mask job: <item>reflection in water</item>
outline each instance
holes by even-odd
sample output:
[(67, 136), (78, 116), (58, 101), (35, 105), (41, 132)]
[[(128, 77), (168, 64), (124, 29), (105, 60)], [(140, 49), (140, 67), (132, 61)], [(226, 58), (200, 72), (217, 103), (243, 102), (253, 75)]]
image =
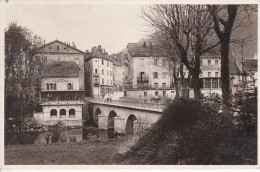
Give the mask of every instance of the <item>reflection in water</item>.
[[(104, 130), (100, 130), (97, 128), (80, 128), (78, 129), (71, 129), (63, 130), (59, 133), (47, 132), (49, 131), (42, 133), (30, 133), (23, 136), (23, 140), (22, 141), (18, 138), (14, 136), (8, 139), (8, 143), (6, 144), (13, 144), (13, 140), (19, 140), (14, 143), (19, 144), (47, 144), (61, 142), (79, 142), (87, 140), (94, 141), (94, 140), (107, 141), (113, 141), (118, 137), (114, 134), (114, 130), (107, 130), (109, 131)], [(35, 135), (32, 138), (31, 135)]]

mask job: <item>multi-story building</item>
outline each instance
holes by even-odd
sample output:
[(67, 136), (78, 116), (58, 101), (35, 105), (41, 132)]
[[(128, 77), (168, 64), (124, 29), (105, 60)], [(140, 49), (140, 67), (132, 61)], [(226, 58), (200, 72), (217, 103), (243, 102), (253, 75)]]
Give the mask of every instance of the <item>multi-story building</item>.
[(43, 68), (41, 72), (41, 79), (40, 104), (42, 107), (42, 112), (34, 113), (34, 117), (40, 124), (47, 125), (52, 125), (60, 121), (68, 126), (82, 126), (82, 107), (84, 103), (84, 90), (80, 90), (80, 77), (79, 73), (80, 69), (78, 65), (74, 62), (70, 61), (46, 61)]
[(86, 96), (104, 98), (105, 95), (109, 93), (113, 93), (113, 59), (108, 56), (104, 49), (103, 50), (100, 44), (98, 47), (93, 47), (91, 51), (92, 52), (87, 53), (85, 59), (85, 71), (86, 91)]
[(56, 40), (40, 47), (36, 55), (37, 56), (45, 61), (44, 66), (42, 73), (40, 93), (40, 101), (43, 108), (43, 112), (35, 113), (34, 116), (36, 120), (45, 125), (55, 124), (57, 121), (61, 121), (70, 126), (82, 125), (82, 108), (84, 92), (84, 55), (85, 53), (77, 49), (73, 42), (71, 47), (70, 44)]
[(126, 64), (122, 64), (122, 63), (116, 60), (114, 60), (113, 65), (113, 77), (114, 87), (114, 91), (123, 91), (125, 83), (125, 81), (127, 76), (128, 66), (127, 68)]
[(164, 55), (160, 54), (152, 44), (147, 45), (145, 41), (144, 43), (130, 43), (126, 46), (131, 57), (132, 61), (130, 72), (132, 76), (132, 88), (125, 92), (125, 97), (134, 98), (145, 99), (149, 99), (153, 98), (157, 99), (161, 97), (174, 97), (175, 93), (174, 89), (172, 87), (173, 78), (169, 60)]
[(242, 81), (243, 83), (244, 91), (251, 91), (255, 90), (256, 87), (257, 89), (257, 82), (258, 64), (257, 66), (258, 60), (257, 55), (255, 55), (254, 58), (246, 59), (244, 59), (243, 66), (243, 77)]
[(84, 85), (84, 57), (85, 53), (82, 51), (76, 48), (75, 44), (73, 42), (71, 47), (69, 43), (64, 43), (60, 41), (56, 40), (54, 41), (44, 45), (41, 47), (40, 48), (37, 54), (37, 56), (38, 56), (47, 61), (72, 61), (76, 63), (80, 69), (79, 74), (79, 89), (81, 90), (85, 90)]
[[(200, 78), (200, 84), (201, 92), (204, 96), (208, 96), (214, 93), (217, 94), (221, 95), (222, 94), (221, 85), (221, 57), (218, 55), (203, 55), (205, 56), (201, 56), (200, 61), (201, 65), (200, 67), (201, 71)], [(241, 77), (241, 73), (237, 65), (236, 64), (234, 59), (230, 59), (230, 79), (232, 91), (235, 91), (239, 89)], [(184, 65), (183, 73), (184, 71), (184, 77), (187, 78), (189, 73), (186, 67)], [(191, 96), (193, 96), (193, 94), (191, 91)]]

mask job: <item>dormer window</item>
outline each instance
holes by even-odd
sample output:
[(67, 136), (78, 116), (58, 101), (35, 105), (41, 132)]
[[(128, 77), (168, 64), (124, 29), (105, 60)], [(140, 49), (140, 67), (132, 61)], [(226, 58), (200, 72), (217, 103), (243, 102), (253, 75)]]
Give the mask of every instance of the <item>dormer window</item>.
[(57, 46), (57, 50), (59, 50), (59, 46)]

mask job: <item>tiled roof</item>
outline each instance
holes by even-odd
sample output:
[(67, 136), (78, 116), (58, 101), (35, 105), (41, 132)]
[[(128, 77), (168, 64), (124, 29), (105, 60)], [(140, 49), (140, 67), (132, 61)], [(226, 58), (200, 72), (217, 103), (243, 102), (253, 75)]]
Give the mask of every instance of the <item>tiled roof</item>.
[(233, 56), (230, 56), (230, 62), (229, 60), (230, 66), (229, 65), (230, 75), (237, 75), (241, 74), (241, 72), (236, 63), (236, 61)]
[[(76, 54), (80, 53), (81, 54), (85, 54), (84, 52), (76, 48), (69, 45), (58, 40), (54, 40), (56, 41), (53, 41), (49, 43), (45, 44), (39, 48), (39, 52), (52, 52), (67, 53), (71, 53)], [(60, 47), (59, 51), (54, 51), (54, 49), (51, 49), (51, 50), (45, 47), (48, 47), (53, 45), (57, 44), (55, 45), (61, 45), (67, 48), (65, 49), (67, 50), (65, 50), (61, 48)], [(68, 51), (69, 50), (71, 51)]]
[(80, 68), (79, 67), (75, 62), (71, 61), (47, 61), (44, 66), (42, 72), (42, 77), (78, 77), (79, 75)]
[(244, 71), (248, 72), (253, 71), (257, 71), (258, 66), (257, 62), (258, 63), (257, 59), (244, 59), (244, 68), (243, 66), (244, 70)]
[(113, 62), (113, 59), (107, 54), (102, 52), (102, 49), (97, 48), (93, 48), (93, 51), (92, 51), (88, 54), (85, 56), (85, 61), (87, 61), (93, 58), (99, 58)]
[(159, 49), (154, 46), (152, 45), (154, 44), (140, 43), (129, 43), (127, 46), (128, 51), (131, 56), (134, 57), (151, 57), (149, 56), (158, 57), (163, 57), (166, 55), (159, 50)]

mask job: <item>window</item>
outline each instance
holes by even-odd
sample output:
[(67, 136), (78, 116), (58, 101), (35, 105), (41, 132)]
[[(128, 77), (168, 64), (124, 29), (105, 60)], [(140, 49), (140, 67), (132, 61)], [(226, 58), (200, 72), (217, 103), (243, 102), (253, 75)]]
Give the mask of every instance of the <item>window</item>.
[(109, 85), (109, 80), (107, 78), (107, 85)]
[(158, 73), (156, 72), (154, 72), (154, 78), (158, 78)]
[(104, 84), (104, 79), (102, 77), (102, 84)]
[(165, 88), (166, 88), (166, 83), (162, 83), (162, 87)]
[(211, 60), (208, 60), (208, 64), (210, 67), (211, 64)]
[(158, 88), (158, 83), (154, 83), (155, 88)]
[(158, 91), (155, 91), (155, 96), (158, 96)]
[(51, 47), (48, 48), (51, 49)]
[(209, 79), (205, 79), (205, 88), (211, 88), (211, 80)]
[(69, 112), (69, 117), (75, 117), (75, 110), (74, 109), (70, 109)]
[(109, 71), (107, 69), (107, 76), (109, 76)]
[(218, 79), (213, 79), (212, 82), (212, 88), (218, 88)]
[(208, 72), (208, 77), (211, 77), (211, 72)]
[(72, 83), (68, 83), (68, 90), (72, 90), (73, 88), (73, 84)]
[(57, 117), (57, 110), (53, 109), (50, 111), (50, 117)]
[(47, 83), (47, 90), (56, 90), (56, 83)]
[(104, 75), (104, 70), (102, 68), (102, 75)]
[(200, 64), (203, 64), (203, 60), (200, 60)]
[(102, 65), (104, 65), (104, 60), (102, 59), (101, 63), (102, 61)]
[(158, 65), (158, 59), (156, 57), (154, 60), (154, 65)]
[(60, 112), (60, 117), (65, 116), (66, 116), (66, 110), (65, 109), (61, 109)]
[(140, 64), (142, 65), (140, 66), (144, 66), (144, 59), (139, 59), (141, 60)]
[(110, 80), (110, 85), (112, 85), (112, 80)]
[(166, 97), (166, 91), (163, 91), (163, 97)]
[(95, 74), (97, 74), (97, 69), (95, 69)]
[(59, 46), (57, 46), (57, 50), (59, 50)]
[(147, 97), (147, 92), (144, 92), (144, 97)]
[(185, 77), (186, 73), (187, 72), (183, 72), (183, 76)]
[(218, 77), (218, 72), (215, 72), (215, 77)]
[(218, 60), (215, 60), (215, 65), (218, 65)]
[(110, 76), (112, 76), (112, 71), (110, 71)]
[(109, 66), (109, 61), (107, 61), (107, 66)]

